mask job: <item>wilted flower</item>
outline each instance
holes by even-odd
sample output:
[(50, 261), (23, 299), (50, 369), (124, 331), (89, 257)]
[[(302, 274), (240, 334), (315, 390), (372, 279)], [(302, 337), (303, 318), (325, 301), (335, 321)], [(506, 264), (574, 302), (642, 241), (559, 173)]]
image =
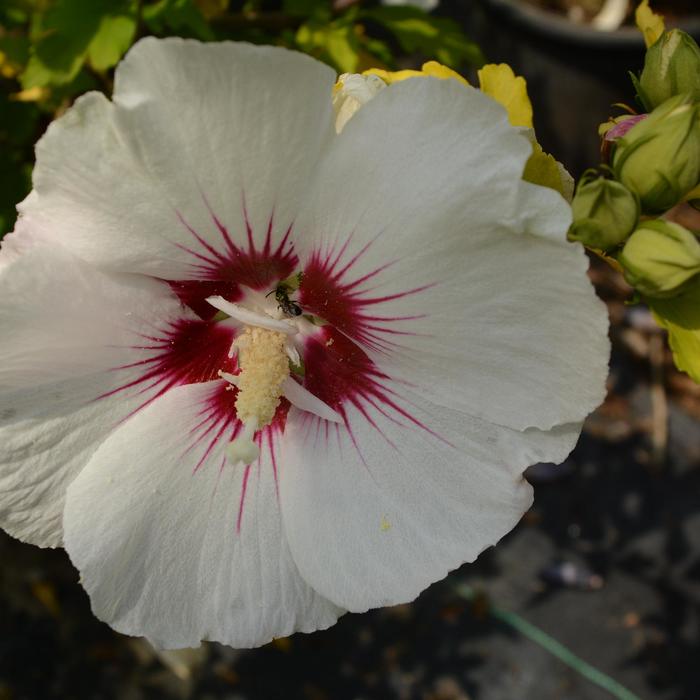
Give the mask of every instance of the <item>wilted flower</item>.
[(573, 221), (568, 237), (590, 247), (602, 250), (608, 250), (621, 244), (633, 231), (639, 218), (639, 205), (636, 197), (619, 182), (599, 177), (594, 178), (584, 178), (580, 181), (572, 203)]
[(336, 117), (335, 130), (340, 133), (350, 118), (382, 89), (386, 87), (386, 83), (378, 76), (372, 74), (364, 75), (347, 73), (340, 75), (333, 89), (333, 106)]
[(562, 461), (576, 442), (583, 418), (603, 397), (608, 351), (604, 308), (591, 290), (583, 248), (565, 242), (570, 210), (558, 194), (520, 179), (531, 148), (492, 100), (451, 80), (410, 80), (381, 90), (336, 135), (331, 93), (336, 78), (329, 68), (303, 55), (266, 47), (144, 39), (117, 69), (113, 101), (88, 93), (51, 126), (38, 145), (33, 191), (21, 205), (18, 230), (9, 240), (0, 277), (1, 393), (0, 523), (17, 537), (45, 546), (65, 545), (99, 616), (121, 632), (146, 636), (166, 647), (192, 646), (204, 638), (249, 647), (292, 632), (325, 628), (343, 613), (412, 600), (422, 589), (494, 543), (516, 523), (532, 499), (521, 472), (535, 461)]
[(661, 298), (671, 296), (677, 293), (683, 284), (700, 272), (700, 243), (692, 233), (680, 225), (662, 220), (644, 221), (625, 244), (618, 261), (623, 265), (626, 277), (630, 283), (643, 294)]
[(618, 179), (628, 188), (639, 196), (643, 212), (651, 214), (662, 213), (676, 204), (700, 182), (700, 105), (694, 104), (689, 96), (681, 95), (669, 99), (617, 140), (613, 160), (613, 168)]
[(648, 109), (652, 110), (674, 95), (688, 94), (693, 102), (700, 102), (700, 48), (691, 36), (679, 29), (673, 29), (663, 34), (646, 52), (644, 68), (639, 80), (640, 93)]

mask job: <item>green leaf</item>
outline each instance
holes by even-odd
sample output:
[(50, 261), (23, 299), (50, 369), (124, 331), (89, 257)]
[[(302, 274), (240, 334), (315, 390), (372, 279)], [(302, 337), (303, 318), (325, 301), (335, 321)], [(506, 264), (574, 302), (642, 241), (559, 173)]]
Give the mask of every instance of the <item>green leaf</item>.
[(648, 112), (652, 111), (648, 101), (641, 87), (640, 81), (637, 75), (633, 71), (628, 71), (628, 75), (633, 85), (635, 92), (635, 96), (638, 103), (643, 107), (644, 111)]
[(393, 56), (390, 47), (385, 42), (375, 38), (369, 37), (365, 37), (363, 42), (366, 49), (371, 55), (379, 59), (379, 61), (385, 65), (393, 65)]
[(78, 73), (76, 77), (68, 83), (53, 87), (47, 99), (39, 104), (39, 107), (52, 114), (63, 105), (71, 101), (77, 96), (89, 91), (99, 89), (100, 85), (95, 76), (83, 68)]
[(329, 29), (327, 36), (326, 48), (330, 59), (340, 72), (347, 72), (351, 73), (356, 71), (359, 60), (359, 43), (352, 27), (346, 26)]
[(300, 26), (295, 37), (298, 47), (307, 52), (328, 63), (340, 72), (355, 72), (359, 62), (361, 48), (359, 39), (353, 24), (347, 22), (346, 17), (340, 20), (327, 24), (310, 21)]
[(35, 13), (31, 33), (36, 42), (32, 47), (27, 67), (20, 79), (24, 88), (63, 85), (73, 81), (89, 56), (96, 69), (103, 70), (116, 64), (132, 41), (136, 30), (137, 0), (57, 0), (45, 14)]
[(674, 361), (679, 370), (686, 372), (695, 381), (700, 383), (700, 275), (695, 280), (684, 292), (677, 296), (669, 299), (646, 299), (659, 325), (667, 330), (669, 335), (669, 342), (673, 355)]
[(315, 17), (319, 12), (329, 17), (331, 12), (330, 4), (330, 0), (284, 0), (282, 4), (282, 12), (287, 15), (294, 17)]
[(0, 54), (2, 54), (2, 59), (0, 59), (0, 65), (4, 64), (8, 64), (16, 70), (16, 66), (25, 66), (29, 59), (29, 50), (30, 46), (29, 41), (25, 36), (6, 35), (0, 37)]
[(12, 25), (24, 25), (30, 20), (31, 13), (34, 8), (31, 0), (4, 0), (0, 5), (0, 25), (9, 30)]
[(137, 24), (137, 3), (132, 2), (131, 10), (128, 14), (105, 16), (101, 19), (99, 27), (88, 48), (88, 57), (91, 65), (98, 71), (104, 71), (116, 65), (131, 45), (136, 34)]
[(142, 12), (143, 19), (151, 31), (160, 35), (176, 34), (200, 39), (206, 41), (214, 40), (215, 35), (198, 8), (192, 0), (160, 0), (154, 4), (144, 6)]
[(479, 68), (485, 62), (480, 48), (466, 37), (457, 23), (450, 19), (429, 15), (417, 7), (405, 6), (385, 6), (371, 9), (361, 13), (362, 17), (373, 20), (385, 27), (395, 36), (402, 49), (407, 52), (419, 52), (430, 58), (435, 58), (442, 63), (457, 69), (464, 61)]

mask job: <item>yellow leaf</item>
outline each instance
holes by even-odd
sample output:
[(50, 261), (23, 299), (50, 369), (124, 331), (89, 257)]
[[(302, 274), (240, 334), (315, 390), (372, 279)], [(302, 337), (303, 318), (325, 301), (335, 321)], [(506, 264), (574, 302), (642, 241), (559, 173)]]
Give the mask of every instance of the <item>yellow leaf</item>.
[(455, 71), (435, 61), (430, 61), (423, 64), (420, 71), (408, 69), (399, 71), (389, 71), (377, 68), (371, 68), (363, 72), (363, 76), (371, 74), (376, 75), (389, 84), (402, 81), (410, 78), (421, 77), (435, 77), (441, 79), (454, 79), (466, 86), (470, 85), (465, 78)]
[(9, 98), (13, 101), (24, 102), (37, 102), (42, 101), (48, 97), (50, 93), (49, 88), (36, 86), (14, 93), (10, 94)]
[(609, 255), (604, 251), (594, 248), (587, 247), (588, 251), (589, 250), (597, 256), (615, 270), (622, 275), (624, 272), (623, 268), (617, 260)]
[(361, 73), (364, 75), (376, 75), (386, 82), (388, 84), (399, 82), (406, 79), (416, 77), (423, 77), (423, 72), (414, 70), (389, 71), (377, 68), (371, 68)]
[(533, 152), (526, 163), (523, 175), (524, 180), (531, 183), (551, 188), (559, 192), (562, 196), (566, 197), (562, 184), (562, 180), (558, 164), (554, 157), (549, 154), (545, 153), (539, 143), (535, 142), (533, 145)]
[(210, 20), (218, 17), (222, 15), (228, 10), (229, 0), (195, 0), (195, 4), (206, 20)]
[(466, 86), (470, 83), (461, 75), (450, 68), (435, 61), (430, 61), (422, 64), (422, 72), (427, 75), (441, 79), (454, 79)]
[(659, 325), (667, 330), (674, 361), (679, 370), (686, 372), (694, 381), (700, 383), (700, 276), (695, 283), (678, 296), (668, 299), (646, 299)]
[(287, 637), (280, 637), (272, 640), (272, 645), (281, 651), (286, 653), (290, 651), (292, 647), (292, 641)]
[(10, 79), (15, 77), (17, 75), (18, 71), (17, 67), (11, 62), (4, 52), (0, 51), (0, 74), (2, 77)]
[(60, 617), (60, 606), (53, 587), (49, 582), (37, 581), (32, 584), (31, 588), (34, 596), (48, 611), (53, 617)]
[(649, 0), (642, 0), (635, 12), (635, 19), (638, 29), (642, 32), (647, 49), (651, 46), (658, 40), (665, 30), (665, 26), (663, 16), (655, 13), (649, 6)]
[(684, 201), (688, 201), (693, 200), (700, 199), (700, 185), (698, 185), (692, 190), (684, 197)]
[(488, 64), (478, 71), (481, 90), (497, 101), (507, 110), (510, 122), (514, 126), (533, 128), (533, 109), (527, 93), (526, 80), (520, 76), (516, 77), (512, 69), (506, 64)]

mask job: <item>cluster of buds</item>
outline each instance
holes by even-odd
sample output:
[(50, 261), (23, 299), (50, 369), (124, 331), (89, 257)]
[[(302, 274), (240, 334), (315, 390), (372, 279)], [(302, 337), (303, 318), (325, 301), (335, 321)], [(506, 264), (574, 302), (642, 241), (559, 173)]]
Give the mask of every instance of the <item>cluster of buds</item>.
[(696, 207), (700, 195), (700, 49), (692, 37), (677, 28), (664, 32), (647, 50), (644, 68), (639, 78), (634, 79), (640, 102), (648, 113), (615, 119), (603, 132), (606, 140), (603, 152), (610, 159), (598, 172), (588, 173), (580, 180), (572, 205), (574, 220), (568, 237), (618, 260), (629, 283), (644, 297), (668, 298), (682, 293), (690, 281), (700, 274), (700, 232), (691, 230), (669, 220), (669, 212), (685, 201)]

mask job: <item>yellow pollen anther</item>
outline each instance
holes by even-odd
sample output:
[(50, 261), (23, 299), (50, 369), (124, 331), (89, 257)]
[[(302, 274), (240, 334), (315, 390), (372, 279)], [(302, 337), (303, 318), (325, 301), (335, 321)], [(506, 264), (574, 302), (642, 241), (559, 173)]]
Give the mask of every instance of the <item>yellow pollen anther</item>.
[(289, 375), (289, 365), (286, 349), (287, 334), (255, 326), (247, 326), (241, 335), (237, 337), (234, 343), (238, 351), (238, 362), (241, 372), (238, 376), (238, 394), (235, 405), (238, 419), (245, 423), (255, 421), (258, 430), (272, 423), (282, 392), (282, 385)]

